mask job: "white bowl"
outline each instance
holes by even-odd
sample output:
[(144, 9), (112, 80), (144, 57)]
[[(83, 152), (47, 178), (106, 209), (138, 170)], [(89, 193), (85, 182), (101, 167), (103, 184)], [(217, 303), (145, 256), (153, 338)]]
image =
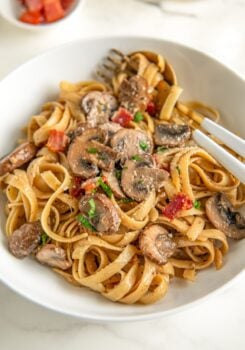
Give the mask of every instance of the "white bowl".
[(85, 0), (75, 0), (74, 3), (69, 10), (65, 17), (57, 21), (51, 23), (36, 25), (29, 24), (21, 21), (18, 19), (23, 8), (19, 0), (0, 0), (0, 15), (7, 21), (13, 25), (18, 27), (32, 31), (43, 31), (48, 30), (59, 27), (62, 25), (67, 23), (78, 11), (80, 7), (84, 4)]
[[(245, 105), (245, 83), (240, 77), (220, 63), (202, 53), (178, 44), (147, 38), (126, 38), (91, 39), (73, 42), (47, 52), (33, 59), (20, 67), (6, 77), (0, 84), (0, 94), (1, 98), (0, 109), (1, 122), (0, 135), (0, 148), (2, 156), (12, 149), (23, 125), (27, 122), (29, 117), (38, 111), (42, 103), (57, 96), (59, 80), (76, 81), (91, 78), (91, 74), (102, 57), (106, 55), (108, 50), (113, 47), (126, 52), (142, 49), (157, 51), (167, 57), (176, 70), (180, 84), (184, 89), (183, 99), (194, 99), (203, 101), (220, 109), (225, 123), (230, 129), (245, 135), (244, 115)], [(1, 224), (0, 241), (0, 279), (10, 287), (20, 294), (41, 305), (60, 312), (89, 320), (100, 321), (128, 321), (148, 319), (173, 313), (198, 302), (227, 284), (243, 271), (245, 264), (245, 240), (231, 243), (230, 251), (225, 258), (225, 266), (217, 272), (214, 267), (200, 272), (195, 283), (175, 279), (170, 285), (167, 296), (159, 302), (150, 306), (136, 305), (124, 305), (112, 303), (101, 296), (85, 288), (77, 288), (70, 285), (49, 269), (28, 258), (19, 260), (12, 256), (7, 249), (4, 233), (4, 201), (0, 200), (0, 220)]]

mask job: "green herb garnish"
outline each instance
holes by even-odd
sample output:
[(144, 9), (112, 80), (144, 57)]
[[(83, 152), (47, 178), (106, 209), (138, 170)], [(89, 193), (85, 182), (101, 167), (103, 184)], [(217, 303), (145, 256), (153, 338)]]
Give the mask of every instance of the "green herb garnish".
[(86, 217), (82, 215), (78, 215), (77, 218), (77, 219), (82, 225), (88, 229), (92, 230), (93, 231), (97, 231), (96, 229), (89, 221)]
[(94, 199), (92, 197), (88, 202), (90, 206), (90, 208), (88, 212), (88, 214), (89, 218), (93, 218), (95, 216), (95, 212), (96, 208)]
[(148, 150), (149, 147), (148, 144), (142, 141), (140, 141), (139, 144), (140, 148), (144, 151)]
[(176, 169), (180, 175), (181, 172), (179, 166), (176, 166)]
[(110, 187), (110, 186), (107, 185), (102, 179), (103, 178), (99, 178), (97, 183), (103, 190), (109, 198), (111, 198), (113, 193)]
[(193, 203), (194, 208), (196, 209), (200, 209), (201, 207), (201, 202), (199, 200), (195, 200)]
[(166, 151), (167, 150), (169, 149), (163, 146), (158, 146), (157, 149), (157, 153), (162, 153)]
[(140, 156), (136, 155), (134, 155), (134, 157), (133, 155), (131, 159), (137, 161), (141, 161), (142, 159)]
[(41, 235), (40, 242), (41, 240), (41, 244), (42, 246), (46, 244), (49, 238), (49, 237), (44, 231)]
[(88, 152), (86, 153), (94, 154), (98, 153), (98, 152), (97, 148), (91, 147), (86, 150)]
[(137, 112), (134, 116), (134, 122), (138, 123), (139, 122), (143, 120), (144, 118), (141, 112)]
[(122, 170), (118, 169), (115, 169), (115, 175), (118, 181), (120, 181), (121, 180)]

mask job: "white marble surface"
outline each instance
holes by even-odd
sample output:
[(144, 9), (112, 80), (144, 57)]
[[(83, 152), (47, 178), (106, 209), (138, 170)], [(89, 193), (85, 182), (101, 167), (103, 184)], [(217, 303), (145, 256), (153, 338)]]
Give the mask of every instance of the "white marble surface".
[[(244, 326), (245, 322), (245, 274), (225, 291), (194, 308), (177, 315), (158, 320), (128, 324), (111, 324), (95, 325), (55, 313), (37, 306), (17, 295), (0, 283), (0, 350), (6, 350), (17, 349), (21, 350), (58, 349), (119, 349), (135, 350), (142, 349), (184, 349), (210, 349), (225, 350), (245, 348)], [(181, 7), (184, 3), (197, 14), (197, 18), (167, 15), (154, 6), (146, 5), (139, 1), (129, 0), (87, 0), (86, 4), (73, 23), (54, 32), (44, 33), (32, 33), (15, 28), (0, 19), (0, 78), (27, 59), (46, 49), (77, 38), (93, 36), (118, 35), (124, 34), (154, 36), (180, 42), (201, 50), (215, 57), (245, 77), (245, 0), (181, 0)], [(175, 7), (177, 2), (172, 0)]]

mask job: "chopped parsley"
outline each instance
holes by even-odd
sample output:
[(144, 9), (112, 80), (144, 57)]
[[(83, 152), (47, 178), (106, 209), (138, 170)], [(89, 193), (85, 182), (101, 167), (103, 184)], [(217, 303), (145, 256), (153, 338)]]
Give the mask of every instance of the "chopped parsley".
[(134, 116), (134, 120), (133, 121), (137, 123), (143, 120), (144, 118), (141, 112), (137, 112)]
[(40, 242), (41, 240), (41, 244), (42, 246), (46, 244), (49, 238), (49, 237), (44, 231), (41, 235)]
[(140, 161), (143, 159), (138, 155), (134, 155), (134, 157), (133, 155), (131, 159), (136, 161)]
[(108, 185), (103, 181), (101, 177), (98, 180), (97, 184), (100, 186), (108, 197), (111, 198), (113, 193), (109, 185)]
[(157, 153), (162, 153), (168, 150), (169, 149), (163, 146), (158, 146), (157, 149)]
[(98, 153), (98, 149), (93, 147), (88, 148), (86, 151), (88, 152), (86, 153), (94, 154)]
[(149, 147), (147, 143), (142, 141), (140, 141), (139, 144), (140, 148), (144, 151), (147, 151)]
[(77, 216), (77, 219), (84, 227), (93, 231), (97, 231), (96, 229), (89, 221), (86, 217), (80, 214), (80, 215)]
[(176, 169), (180, 175), (181, 171), (179, 167), (180, 166), (176, 166)]
[(93, 218), (95, 215), (96, 207), (95, 202), (93, 198), (91, 198), (88, 202), (90, 206), (90, 208), (88, 212), (88, 214), (89, 218)]
[(201, 207), (201, 202), (199, 200), (195, 200), (193, 203), (194, 208), (196, 209), (200, 209)]

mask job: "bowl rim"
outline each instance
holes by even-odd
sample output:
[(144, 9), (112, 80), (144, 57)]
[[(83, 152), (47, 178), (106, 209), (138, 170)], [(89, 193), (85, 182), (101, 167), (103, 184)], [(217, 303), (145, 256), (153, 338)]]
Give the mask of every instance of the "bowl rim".
[(62, 18), (56, 21), (51, 23), (47, 23), (39, 25), (34, 25), (20, 21), (19, 19), (11, 16), (6, 15), (5, 11), (2, 10), (2, 6), (0, 4), (0, 14), (4, 20), (16, 27), (22, 28), (23, 29), (27, 29), (31, 31), (34, 31), (39, 32), (43, 31), (57, 27), (61, 25), (72, 17), (84, 4), (86, 0), (76, 0), (75, 4), (74, 4), (72, 9)]
[[(32, 296), (31, 294), (22, 292), (21, 290), (10, 281), (0, 275), (0, 281), (7, 286), (13, 291), (25, 298), (38, 305), (61, 314), (96, 323), (105, 322), (127, 322), (144, 321), (172, 315), (176, 314), (196, 306), (209, 298), (219, 294), (231, 286), (245, 275), (245, 268), (219, 287), (203, 296), (196, 299), (185, 304), (168, 310), (156, 311), (145, 314), (125, 316), (115, 316), (93, 315), (86, 313), (81, 314), (74, 311), (69, 311), (60, 307), (54, 306), (46, 302), (42, 302), (39, 297)], [(177, 41), (167, 40), (155, 37), (135, 35), (136, 36), (118, 35), (113, 35), (111, 36), (95, 36), (73, 40), (46, 50), (24, 62), (8, 73), (6, 73), (0, 81), (0, 85), (7, 79), (27, 65), (34, 62), (40, 58), (48, 55), (63, 48), (75, 45), (93, 41), (112, 40), (116, 39), (120, 41), (133, 40), (145, 40), (159, 42), (169, 45), (174, 45), (201, 55), (219, 65), (226, 70), (235, 75), (236, 79), (238, 79), (245, 84), (245, 80), (236, 70), (232, 69), (212, 56), (190, 46), (180, 43)]]

